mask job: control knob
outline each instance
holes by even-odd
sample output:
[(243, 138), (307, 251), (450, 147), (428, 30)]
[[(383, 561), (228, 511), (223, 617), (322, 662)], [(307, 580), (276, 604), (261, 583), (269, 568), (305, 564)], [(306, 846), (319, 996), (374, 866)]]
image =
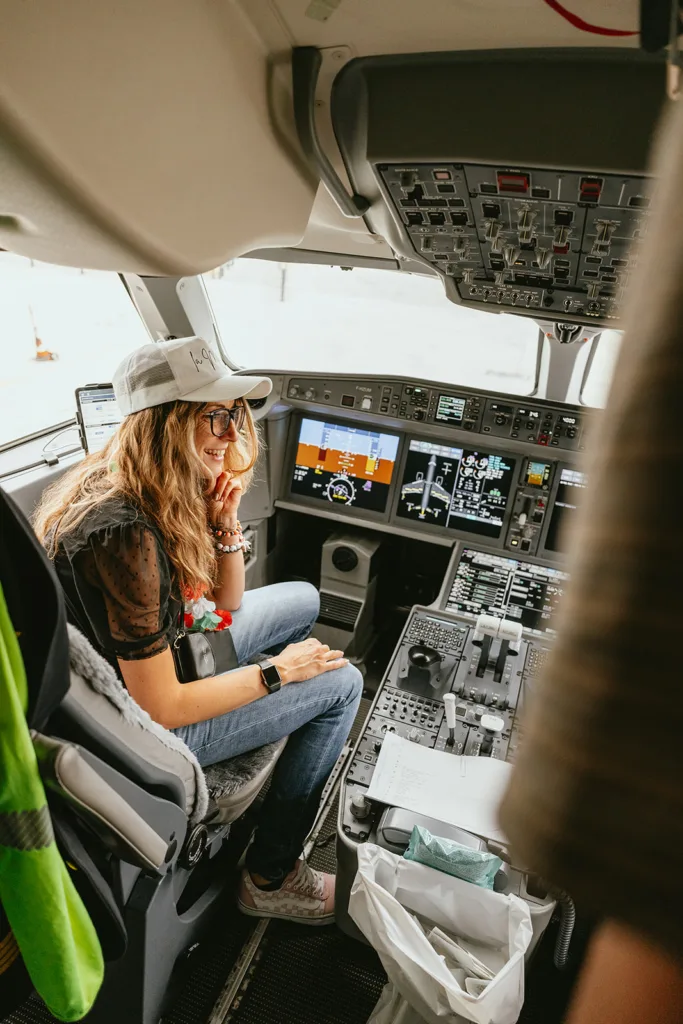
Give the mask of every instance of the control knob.
[(545, 248), (538, 248), (535, 254), (539, 269), (546, 269), (550, 263), (551, 255), (550, 251)]
[(608, 248), (610, 246), (612, 237), (617, 225), (612, 222), (602, 220), (598, 220), (596, 224), (597, 229), (596, 240), (597, 244)]
[(527, 207), (523, 207), (519, 212), (518, 217), (518, 234), (520, 243), (530, 243), (533, 233), (533, 226), (536, 215), (536, 213)]
[(568, 244), (569, 236), (569, 228), (566, 226), (556, 226), (553, 239), (553, 245), (558, 248), (563, 248)]
[(412, 742), (419, 743), (421, 738), (421, 734), (419, 729), (414, 727), (410, 729), (407, 739)]
[(370, 814), (372, 809), (370, 804), (363, 794), (354, 794), (351, 799), (350, 806), (351, 814), (358, 820), (365, 820)]
[(294, 398), (298, 396), (300, 392), (300, 387), (296, 384), (292, 384), (288, 391), (288, 396)]
[(474, 272), (475, 272), (473, 268), (467, 268), (463, 270), (462, 279), (462, 283), (471, 286), (474, 280)]
[(497, 271), (494, 276), (495, 282), (496, 287), (504, 287), (506, 282), (505, 281), (505, 271)]
[(501, 228), (500, 221), (489, 219), (485, 221), (485, 240), (490, 243), (492, 247), (496, 246)]
[(316, 390), (312, 387), (308, 387), (304, 393), (304, 397), (308, 400), (313, 400), (316, 396)]
[(381, 751), (382, 745), (382, 741), (378, 739), (376, 739), (373, 744), (373, 749), (375, 753), (379, 753)]
[(519, 258), (521, 250), (517, 247), (513, 245), (506, 245), (503, 249), (503, 257), (507, 267), (512, 267)]
[(467, 241), (466, 237), (462, 235), (456, 235), (453, 239), (453, 248), (455, 253), (461, 253), (465, 250)]
[(588, 284), (587, 292), (588, 290), (588, 297), (591, 299), (597, 298), (599, 294), (599, 284), (596, 282), (592, 282)]

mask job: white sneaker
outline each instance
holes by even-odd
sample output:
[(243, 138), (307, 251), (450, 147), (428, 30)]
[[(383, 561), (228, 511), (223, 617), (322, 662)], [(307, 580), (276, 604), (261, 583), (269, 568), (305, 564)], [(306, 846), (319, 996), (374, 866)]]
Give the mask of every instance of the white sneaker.
[(290, 920), (301, 924), (324, 925), (334, 923), (335, 876), (314, 870), (303, 860), (298, 860), (294, 868), (286, 877), (279, 889), (272, 891), (265, 891), (255, 886), (247, 869), (243, 870), (238, 895), (238, 909), (248, 916)]

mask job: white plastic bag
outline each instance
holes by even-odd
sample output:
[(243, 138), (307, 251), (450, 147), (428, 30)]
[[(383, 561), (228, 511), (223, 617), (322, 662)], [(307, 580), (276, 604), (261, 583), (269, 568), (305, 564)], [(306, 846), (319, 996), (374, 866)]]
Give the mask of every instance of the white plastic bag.
[(371, 1016), (366, 1024), (423, 1024), (424, 1020), (406, 1001), (389, 981), (384, 988)]
[[(516, 1024), (524, 1001), (524, 955), (533, 935), (529, 907), (515, 896), (497, 894), (417, 863), (404, 860), (373, 844), (365, 844), (358, 849), (358, 871), (351, 890), (349, 913), (378, 954), (386, 972), (397, 993), (429, 1024), (444, 1024), (459, 1020), (458, 1015), (477, 1024)], [(462, 989), (442, 958), (428, 941), (426, 933), (435, 925), (446, 932), (476, 945), (473, 952), (495, 971), (495, 976), (478, 996), (471, 995)], [(384, 1024), (385, 1017), (379, 1017), (376, 1024)], [(375, 1011), (382, 1010), (381, 999)], [(412, 915), (418, 915), (423, 926)], [(386, 993), (387, 1004), (392, 993)]]

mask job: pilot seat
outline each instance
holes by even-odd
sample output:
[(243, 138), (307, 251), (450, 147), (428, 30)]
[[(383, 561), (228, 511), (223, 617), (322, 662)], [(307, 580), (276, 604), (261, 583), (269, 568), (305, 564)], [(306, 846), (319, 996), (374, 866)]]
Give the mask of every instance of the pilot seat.
[[(26, 519), (12, 499), (0, 487), (0, 580), (24, 657), (29, 689), (28, 723), (34, 738), (58, 845), (98, 933), (106, 963), (104, 983), (88, 1021), (94, 1024), (156, 1024), (165, 1011), (173, 968), (181, 954), (196, 943), (230, 894), (238, 852), (227, 842), (231, 827), (256, 800), (286, 743), (285, 739), (202, 770), (186, 744), (156, 723), (132, 701), (112, 669), (67, 621), (62, 590), (51, 564)], [(41, 607), (37, 625), (35, 608)]]

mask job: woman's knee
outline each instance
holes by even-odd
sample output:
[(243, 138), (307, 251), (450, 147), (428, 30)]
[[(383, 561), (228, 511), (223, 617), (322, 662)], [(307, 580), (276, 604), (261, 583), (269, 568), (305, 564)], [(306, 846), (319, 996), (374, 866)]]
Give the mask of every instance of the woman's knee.
[(310, 629), (318, 618), (320, 607), (320, 596), (318, 591), (312, 584), (301, 581), (297, 581), (286, 584), (287, 590), (287, 603), (296, 609), (297, 618)]
[(341, 696), (343, 695), (347, 704), (358, 704), (362, 695), (363, 687), (363, 677), (360, 670), (350, 663), (334, 672), (338, 679), (338, 684)]

